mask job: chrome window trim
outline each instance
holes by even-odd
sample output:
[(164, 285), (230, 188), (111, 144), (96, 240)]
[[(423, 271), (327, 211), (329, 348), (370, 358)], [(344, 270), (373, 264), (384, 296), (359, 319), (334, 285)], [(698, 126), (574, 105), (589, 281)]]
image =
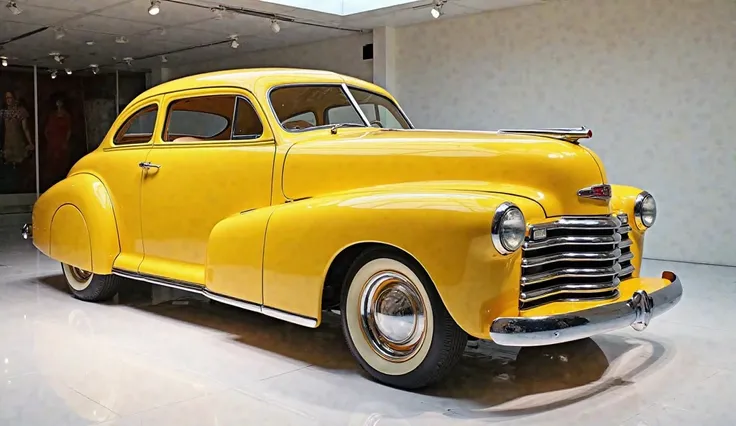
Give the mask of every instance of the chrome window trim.
[(510, 251), (503, 246), (500, 236), (500, 221), (509, 209), (514, 208), (520, 211), (523, 218), (523, 212), (514, 204), (510, 202), (503, 202), (496, 210), (493, 217), (491, 228), (491, 237), (494, 246), (499, 253), (503, 255), (507, 255), (516, 251), (524, 245), (523, 243), (515, 251)]
[[(650, 193), (646, 191), (642, 191), (642, 192), (638, 194), (635, 200), (634, 207), (634, 216), (636, 225), (641, 231), (646, 230), (651, 227), (654, 223), (648, 226), (644, 224), (641, 218), (642, 214), (642, 206), (643, 202), (647, 197), (651, 197), (655, 202), (656, 207), (656, 201)], [(656, 221), (656, 215), (655, 217), (655, 223)]]
[(131, 272), (113, 268), (112, 273), (115, 275), (134, 280), (146, 282), (151, 284), (164, 286), (201, 295), (218, 302), (234, 306), (243, 309), (259, 313), (299, 325), (311, 328), (317, 328), (317, 321), (318, 320), (287, 312), (263, 305), (229, 297), (218, 293), (212, 292), (202, 285), (175, 280), (144, 274)]
[[(116, 130), (110, 141), (110, 145), (104, 150), (111, 149), (133, 147), (143, 147), (153, 144), (156, 127), (159, 121), (159, 115), (162, 109), (160, 101), (154, 99), (151, 103), (146, 103), (142, 106), (138, 108), (131, 114), (127, 116)], [(123, 126), (144, 109), (155, 105), (156, 109), (156, 117), (154, 123), (154, 128), (147, 142), (123, 144), (117, 144), (116, 140)]]
[[(231, 132), (231, 136), (230, 140), (235, 141), (256, 141), (262, 138), (264, 133), (265, 129), (263, 122), (259, 116), (258, 111), (255, 107), (253, 103), (246, 97), (242, 95), (238, 94), (236, 97), (233, 110)], [(254, 138), (249, 138), (243, 137), (249, 135), (235, 135), (235, 127), (237, 116), (238, 108), (238, 104), (240, 99), (244, 100), (245, 102), (249, 104), (256, 116), (261, 125), (261, 133)]]
[(367, 117), (360, 107), (360, 106), (355, 99), (352, 93), (346, 84), (342, 82), (341, 88), (342, 86), (343, 90), (347, 95), (349, 100), (354, 108), (358, 113), (360, 117), (363, 121), (368, 127), (372, 127)]
[[(316, 130), (329, 129), (332, 125), (326, 125), (316, 126), (304, 129), (288, 129), (284, 127), (282, 122), (274, 108), (271, 97), (273, 91), (278, 89), (290, 87), (326, 86), (333, 87), (340, 87), (345, 94), (353, 108), (357, 108), (353, 98), (351, 101), (352, 94), (346, 93), (345, 82), (318, 82), (316, 83), (291, 83), (273, 86), (266, 92), (267, 101), (272, 114), (277, 123), (282, 130), (288, 133), (299, 133)], [(370, 127), (370, 123), (368, 123), (362, 111), (358, 107), (358, 114), (364, 122), (365, 127)]]

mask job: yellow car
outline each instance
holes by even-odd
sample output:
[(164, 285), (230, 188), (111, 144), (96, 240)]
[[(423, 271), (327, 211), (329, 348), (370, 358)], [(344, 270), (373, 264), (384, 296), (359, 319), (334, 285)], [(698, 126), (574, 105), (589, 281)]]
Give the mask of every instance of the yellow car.
[(96, 302), (112, 297), (127, 278), (202, 294), (211, 299), (308, 327), (318, 327), (324, 311), (339, 310), (346, 341), (361, 366), (380, 382), (403, 388), (418, 388), (439, 380), (459, 360), (468, 338), (492, 340), (501, 345), (530, 346), (570, 341), (631, 325), (638, 330), (681, 299), (681, 283), (671, 271), (658, 278), (639, 277), (645, 232), (656, 220), (654, 197), (639, 189), (608, 184), (601, 160), (579, 141), (592, 135), (587, 129), (506, 130), (494, 132), (416, 130), (393, 97), (381, 87), (357, 79), (323, 71), (280, 69), (250, 69), (201, 74), (161, 84), (138, 96), (120, 115), (98, 149), (81, 159), (64, 179), (42, 195), (34, 206), (32, 224), (22, 229), (40, 251), (61, 262), (71, 292), (79, 299)]

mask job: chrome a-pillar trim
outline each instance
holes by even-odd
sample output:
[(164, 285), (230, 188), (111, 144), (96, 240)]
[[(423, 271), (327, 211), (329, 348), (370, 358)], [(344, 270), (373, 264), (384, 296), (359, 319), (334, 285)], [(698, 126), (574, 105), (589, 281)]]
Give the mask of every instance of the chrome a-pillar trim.
[(210, 291), (206, 287), (196, 284), (149, 275), (131, 272), (113, 268), (112, 273), (118, 276), (157, 285), (168, 287), (201, 295), (215, 301), (262, 314), (289, 322), (306, 327), (313, 328), (317, 328), (317, 319), (306, 317), (272, 308), (267, 306), (238, 299)]
[(490, 337), (497, 344), (507, 346), (537, 346), (555, 344), (576, 340), (630, 326), (639, 332), (645, 329), (652, 318), (666, 312), (680, 301), (682, 294), (682, 286), (678, 277), (672, 272), (666, 271), (661, 274), (663, 279), (670, 281), (670, 284), (650, 294), (643, 290), (636, 291), (628, 301), (608, 304), (593, 308), (559, 315), (528, 317), (501, 317), (494, 320), (490, 328)]

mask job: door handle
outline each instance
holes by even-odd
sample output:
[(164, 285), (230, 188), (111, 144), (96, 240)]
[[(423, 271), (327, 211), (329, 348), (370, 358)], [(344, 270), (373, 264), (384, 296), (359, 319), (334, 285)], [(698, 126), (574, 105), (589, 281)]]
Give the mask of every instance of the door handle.
[(147, 162), (141, 162), (139, 163), (139, 167), (147, 170), (152, 168), (159, 169), (160, 169), (161, 166), (150, 162), (145, 161)]

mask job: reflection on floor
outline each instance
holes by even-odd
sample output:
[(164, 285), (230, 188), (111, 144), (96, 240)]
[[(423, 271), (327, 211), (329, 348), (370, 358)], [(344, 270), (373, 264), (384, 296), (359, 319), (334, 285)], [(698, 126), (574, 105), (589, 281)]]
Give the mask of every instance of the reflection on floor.
[(18, 240), (15, 228), (0, 233), (0, 425), (212, 425), (405, 425), (484, 424), (707, 425), (736, 424), (736, 415), (730, 404), (736, 391), (734, 318), (732, 304), (736, 299), (736, 269), (647, 260), (643, 271), (652, 276), (667, 268), (680, 274), (687, 291), (680, 305), (639, 334), (631, 329), (559, 346), (518, 350), (483, 342), (470, 345), (450, 380), (418, 393), (399, 391), (375, 383), (359, 370), (343, 341), (336, 316), (314, 331), (249, 312), (196, 300), (151, 304), (151, 286), (133, 282), (113, 304), (101, 305), (77, 301), (66, 293), (58, 264), (38, 254), (28, 242)]

